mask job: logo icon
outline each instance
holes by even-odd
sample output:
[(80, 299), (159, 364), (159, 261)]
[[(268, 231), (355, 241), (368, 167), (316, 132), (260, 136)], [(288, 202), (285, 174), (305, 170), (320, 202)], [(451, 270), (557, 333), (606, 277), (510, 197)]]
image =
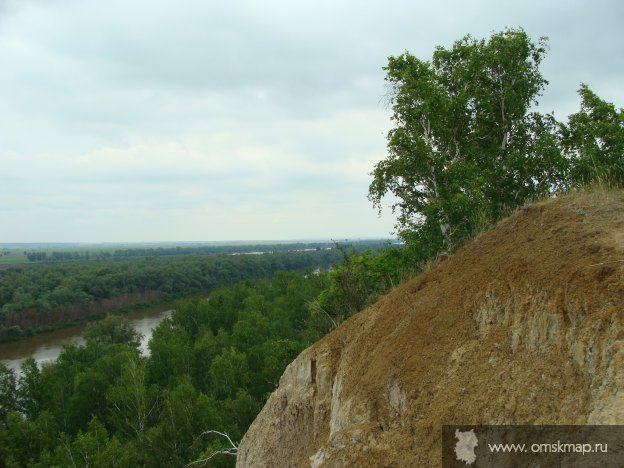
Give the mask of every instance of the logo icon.
[(455, 437), (457, 441), (455, 448), (455, 452), (457, 460), (465, 462), (468, 466), (476, 461), (476, 455), (474, 451), (478, 443), (478, 439), (473, 430), (463, 432), (456, 429), (455, 432)]

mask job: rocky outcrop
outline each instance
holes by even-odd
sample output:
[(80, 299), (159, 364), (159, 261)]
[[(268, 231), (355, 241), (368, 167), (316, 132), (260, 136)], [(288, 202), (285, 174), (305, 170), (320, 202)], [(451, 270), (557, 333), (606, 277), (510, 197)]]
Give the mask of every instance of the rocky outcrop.
[(288, 366), (274, 392), (240, 444), (237, 466), (269, 467), (290, 466), (438, 466), (441, 458), (441, 425), (450, 424), (624, 424), (624, 197), (621, 192), (570, 196), (524, 208), (433, 269), (404, 284), (312, 346)]

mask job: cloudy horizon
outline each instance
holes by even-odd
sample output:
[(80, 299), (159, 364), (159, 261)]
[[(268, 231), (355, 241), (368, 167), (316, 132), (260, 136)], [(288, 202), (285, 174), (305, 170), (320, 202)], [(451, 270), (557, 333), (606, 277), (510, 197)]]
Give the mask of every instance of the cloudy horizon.
[(407, 51), (428, 60), (437, 44), (447, 47), (465, 35), (484, 37), (508, 27), (523, 27), (534, 40), (548, 35), (550, 49), (540, 69), (549, 83), (540, 101), (541, 112), (553, 111), (560, 121), (579, 108), (578, 88), (582, 82), (617, 107), (624, 105), (621, 25), (624, 18), (624, 4), (614, 1), (437, 2), (435, 6), (406, 1), (236, 1), (221, 3), (186, 0), (178, 2), (152, 1), (0, 0), (0, 243), (53, 242), (129, 242), (267, 240), (327, 238), (390, 237), (395, 217), (385, 208), (380, 218), (366, 197), (374, 164), (385, 157), (386, 133), (393, 126), (385, 98), (384, 68), (388, 57)]

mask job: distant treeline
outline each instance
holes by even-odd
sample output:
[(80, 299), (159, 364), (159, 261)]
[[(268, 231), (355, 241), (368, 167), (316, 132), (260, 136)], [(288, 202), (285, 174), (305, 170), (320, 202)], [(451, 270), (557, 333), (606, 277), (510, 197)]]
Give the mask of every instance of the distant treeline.
[[(162, 247), (144, 247), (103, 250), (77, 250), (39, 251), (41, 250), (24, 251), (24, 254), (30, 262), (49, 263), (80, 261), (107, 260), (124, 259), (138, 257), (149, 257), (193, 255), (197, 256), (227, 254), (273, 253), (280, 252), (327, 249), (334, 247), (333, 243), (324, 242), (300, 243), (264, 244), (240, 245), (236, 244), (222, 245), (197, 245)], [(358, 241), (358, 244), (367, 244), (374, 249), (388, 241)]]
[[(341, 259), (341, 254), (337, 248), (321, 248), (311, 250), (293, 251), (259, 255), (166, 256), (112, 261), (42, 264), (25, 267), (14, 267), (0, 271), (0, 341), (17, 339), (36, 330), (53, 328), (95, 318), (111, 310), (207, 292), (217, 287), (233, 284), (242, 280), (268, 277), (279, 271), (303, 271), (307, 269), (326, 268)], [(380, 248), (384, 243), (360, 242), (351, 246), (357, 250)]]

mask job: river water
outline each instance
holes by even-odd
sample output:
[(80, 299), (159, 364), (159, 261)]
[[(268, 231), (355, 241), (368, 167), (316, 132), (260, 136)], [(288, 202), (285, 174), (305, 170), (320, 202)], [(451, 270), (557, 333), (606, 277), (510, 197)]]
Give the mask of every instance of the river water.
[[(88, 323), (77, 326), (35, 335), (19, 341), (14, 342), (0, 343), (0, 359), (6, 366), (19, 372), (21, 365), (28, 357), (32, 356), (40, 366), (45, 362), (50, 362), (56, 359), (62, 350), (63, 345), (73, 343), (80, 344), (84, 343), (83, 334)], [(163, 319), (171, 315), (172, 311), (169, 307), (162, 306), (130, 312), (122, 315), (130, 321), (136, 331), (143, 335), (140, 347), (141, 351), (145, 356), (148, 352), (147, 345), (154, 329)]]

